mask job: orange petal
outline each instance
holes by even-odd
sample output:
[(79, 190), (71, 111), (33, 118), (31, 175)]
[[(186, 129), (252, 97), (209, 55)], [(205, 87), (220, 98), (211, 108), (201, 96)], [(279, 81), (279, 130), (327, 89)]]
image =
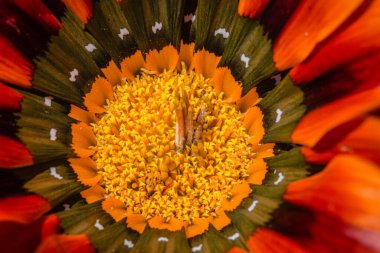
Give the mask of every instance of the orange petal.
[(116, 222), (126, 217), (126, 208), (125, 204), (121, 201), (112, 197), (107, 197), (102, 203), (102, 207), (104, 211), (111, 215)]
[(126, 219), (127, 224), (127, 228), (128, 227), (140, 233), (140, 234), (143, 233), (144, 230), (147, 224), (147, 223), (143, 215), (141, 214), (136, 214), (129, 212), (128, 211), (126, 215), (127, 217), (127, 221)]
[(274, 156), (273, 147), (274, 149), (275, 144), (273, 143), (268, 143), (264, 144), (260, 144), (256, 146), (253, 147), (254, 152), (257, 152), (256, 158), (259, 159), (266, 158)]
[(210, 222), (209, 219), (203, 218), (197, 218), (195, 219), (194, 219), (193, 223), (187, 226), (185, 230), (186, 236), (187, 238), (191, 238), (201, 234), (207, 230)]
[(212, 83), (216, 92), (219, 93), (220, 91), (224, 92), (226, 101), (231, 103), (235, 102), (241, 98), (242, 87), (239, 82), (236, 81), (232, 75), (230, 69), (226, 68), (228, 67), (224, 67), (222, 68), (218, 68), (216, 69), (212, 78)]
[(267, 170), (267, 165), (263, 159), (254, 159), (248, 169), (247, 172), (249, 174), (249, 178), (247, 180), (249, 184), (252, 184), (261, 185), (265, 177)]
[(172, 45), (168, 45), (159, 51), (155, 50), (151, 50), (146, 56), (146, 68), (149, 70), (154, 71), (158, 71), (156, 72), (161, 73), (165, 70), (164, 69), (168, 70), (172, 70), (176, 68), (179, 56), (177, 51)]
[(222, 208), (227, 211), (232, 211), (237, 208), (240, 204), (242, 200), (248, 196), (250, 192), (250, 187), (248, 183), (247, 182), (243, 182), (240, 184), (238, 184), (233, 187), (231, 191), (232, 195), (229, 199), (224, 199), (222, 202)]
[(263, 117), (263, 115), (259, 107), (255, 106), (248, 109), (246, 113), (244, 118), (243, 125), (247, 130), (248, 134), (252, 137), (249, 141), (252, 145), (258, 145), (264, 136)]
[(93, 186), (97, 184), (101, 178), (102, 178), (100, 174), (97, 173), (97, 169), (96, 164), (91, 158), (71, 158), (73, 159), (68, 159), (75, 173), (77, 174), (79, 181), (85, 185), (89, 186)]
[(266, 6), (269, 2), (269, 0), (240, 0), (239, 2), (238, 11), (239, 15), (251, 18), (256, 18), (260, 16), (264, 10)]
[(2, 36), (0, 36), (0, 47), (2, 52), (0, 55), (0, 80), (6, 82), (29, 88), (32, 86), (31, 79), (33, 64), (18, 51), (12, 44), (12, 43)]
[(116, 84), (121, 84), (122, 80), (122, 74), (120, 70), (113, 60), (111, 61), (110, 61), (108, 66), (105, 68), (103, 68), (101, 69), (103, 73), (106, 77), (109, 82), (113, 86), (118, 85)]
[(21, 196), (6, 197), (0, 200), (0, 222), (14, 222), (22, 224), (29, 224), (34, 222), (44, 215), (47, 212), (51, 209), (49, 202), (37, 195), (25, 195)]
[(127, 58), (126, 58), (121, 62), (121, 66), (122, 76), (127, 78), (128, 80), (132, 80), (135, 78), (136, 72), (137, 74), (140, 70), (140, 69), (145, 67), (145, 62), (143, 57), (141, 51), (136, 51), (136, 53)]
[(223, 209), (218, 209), (220, 210), (216, 211), (216, 215), (213, 219), (211, 223), (217, 230), (221, 230), (222, 229), (231, 223), (231, 221), (227, 215), (225, 213)]
[(80, 157), (88, 157), (95, 153), (95, 149), (91, 149), (90, 147), (95, 147), (96, 145), (96, 139), (91, 127), (86, 124), (82, 122), (76, 124), (72, 124), (72, 146), (76, 154)]
[(180, 51), (178, 60), (177, 69), (180, 70), (182, 69), (181, 62), (184, 62), (188, 69), (191, 65), (191, 64), (193, 57), (194, 50), (195, 44), (193, 43), (189, 44), (185, 44), (181, 41)]
[(313, 111), (304, 116), (292, 134), (292, 138), (293, 142), (306, 145), (312, 147), (317, 144), (322, 137), (331, 130), (349, 121), (365, 114), (374, 109), (379, 108), (380, 104), (380, 88), (376, 87), (377, 88), (342, 98)]
[(275, 65), (278, 70), (284, 70), (290, 68), (299, 64), (308, 57), (317, 44), (325, 39), (332, 33), (359, 7), (363, 0), (350, 0), (352, 1), (340, 0), (335, 1), (327, 0), (321, 0), (317, 1), (313, 0), (304, 0), (298, 7), (286, 25), (276, 42), (273, 49)]
[(166, 221), (160, 216), (155, 216), (148, 221), (149, 226), (152, 228), (159, 229), (165, 229), (171, 231), (178, 231), (182, 229), (186, 223), (187, 222), (182, 222), (179, 220), (175, 218), (170, 218), (168, 222), (164, 222)]
[(256, 88), (252, 88), (244, 97), (242, 97), (237, 101), (237, 105), (240, 110), (240, 111), (245, 112), (251, 107), (255, 105), (260, 101), (258, 93), (256, 92)]
[(376, 117), (368, 117), (361, 125), (352, 131), (342, 140), (338, 143), (332, 146), (330, 149), (321, 151), (319, 152), (307, 147), (302, 147), (302, 152), (305, 158), (308, 162), (320, 164), (325, 164), (338, 154), (345, 153), (353, 153), (374, 161), (380, 164), (380, 130), (380, 119)]
[(71, 109), (69, 115), (70, 117), (79, 121), (81, 121), (87, 124), (90, 124), (95, 122), (96, 120), (95, 114), (82, 109), (74, 105), (71, 105)]
[(299, 205), (307, 207), (318, 212), (328, 213), (339, 218), (349, 224), (366, 229), (380, 231), (380, 167), (373, 163), (360, 157), (351, 155), (339, 155), (332, 160), (324, 170), (317, 174), (289, 185), (285, 195), (285, 199)]
[(323, 45), (308, 59), (300, 65), (290, 71), (291, 79), (297, 83), (306, 83), (334, 68), (340, 65), (350, 62), (359, 57), (364, 55), (373, 50), (380, 48), (380, 29), (378, 29), (380, 26), (380, 1), (370, 1), (368, 7), (362, 15), (356, 20), (333, 36)]
[(193, 59), (191, 63), (191, 69), (195, 69), (196, 74), (201, 74), (206, 78), (212, 78), (219, 62), (221, 58), (212, 53), (210, 53), (204, 49), (203, 49), (199, 51), (198, 51), (194, 54)]
[(79, 18), (82, 23), (87, 24), (88, 19), (91, 17), (92, 17), (92, 1), (90, 0), (62, 0), (63, 3)]
[(79, 252), (84, 253), (94, 253), (96, 252), (86, 235), (51, 235), (40, 243), (38, 247), (35, 252), (38, 253), (60, 253), (64, 252), (69, 253)]
[(105, 198), (106, 194), (106, 193), (105, 189), (98, 185), (95, 185), (85, 190), (80, 193), (82, 197), (86, 199), (87, 203), (92, 203)]
[(104, 104), (105, 106), (106, 104), (106, 100), (112, 100), (113, 98), (113, 89), (111, 84), (105, 79), (101, 77), (98, 77), (93, 84), (90, 92), (86, 94), (84, 101), (84, 105), (87, 107), (89, 112), (96, 113), (101, 113), (105, 112)]
[(18, 168), (31, 165), (33, 164), (33, 158), (30, 152), (26, 146), (22, 143), (6, 136), (0, 135), (0, 168), (8, 168), (6, 169)]
[[(266, 252), (277, 253), (289, 252), (296, 253), (307, 253), (304, 249), (294, 241), (287, 237), (272, 230), (260, 228), (249, 237), (247, 241), (247, 245), (250, 251), (250, 252), (261, 253), (268, 253)], [(236, 250), (231, 252), (237, 252)]]

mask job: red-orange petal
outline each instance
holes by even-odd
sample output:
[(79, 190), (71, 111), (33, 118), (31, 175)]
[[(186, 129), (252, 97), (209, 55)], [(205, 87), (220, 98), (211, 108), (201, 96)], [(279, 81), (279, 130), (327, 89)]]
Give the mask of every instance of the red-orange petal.
[(0, 222), (14, 222), (22, 224), (29, 224), (36, 221), (51, 209), (50, 203), (43, 198), (37, 195), (25, 195), (21, 196), (6, 197), (0, 200)]
[(98, 77), (92, 85), (91, 91), (85, 95), (84, 104), (87, 107), (89, 112), (96, 113), (101, 113), (105, 112), (104, 104), (105, 106), (106, 104), (107, 99), (109, 100), (113, 100), (113, 89), (111, 84), (107, 79), (100, 77)]
[(60, 220), (56, 214), (52, 215), (46, 216), (44, 220), (43, 221), (41, 229), (41, 238), (44, 239), (50, 236), (58, 233), (60, 229)]
[(380, 119), (377, 117), (368, 117), (355, 129), (350, 132), (350, 133), (337, 143), (333, 143), (329, 149), (320, 151), (314, 150), (312, 148), (304, 147), (302, 148), (302, 152), (306, 160), (311, 163), (321, 164), (325, 164), (329, 162), (332, 158), (339, 154), (344, 153), (353, 153), (374, 161), (380, 164), (380, 130)]
[(113, 197), (107, 197), (102, 203), (102, 207), (107, 213), (111, 215), (116, 222), (120, 220), (125, 217), (126, 217), (126, 207), (124, 203), (120, 200), (117, 199)]
[(317, 1), (311, 0), (306, 0), (301, 3), (293, 14), (275, 43), (273, 50), (274, 52), (274, 59), (277, 70), (284, 70), (296, 66), (306, 59), (319, 42), (321, 42), (337, 29), (361, 4), (364, 0), (353, 0), (349, 1), (341, 0), (334, 1), (326, 0), (321, 0)]
[(313, 111), (304, 116), (292, 134), (292, 142), (306, 145), (312, 147), (317, 144), (320, 139), (331, 130), (351, 120), (364, 115), (380, 106), (380, 88), (376, 87), (376, 88), (342, 98)]
[(239, 2), (238, 11), (239, 15), (251, 18), (256, 18), (260, 16), (269, 2), (269, 0), (240, 0)]
[(294, 82), (300, 84), (309, 82), (322, 74), (338, 66), (349, 62), (376, 49), (380, 49), (380, 29), (377, 28), (380, 27), (380, 1), (370, 1), (369, 5), (360, 17), (326, 41), (326, 43), (320, 47), (318, 49), (311, 57), (301, 64), (293, 69), (290, 74)]
[(169, 70), (173, 70), (176, 68), (179, 56), (177, 51), (172, 45), (168, 45), (159, 51), (155, 50), (155, 49), (148, 52), (146, 56), (146, 68), (149, 70), (154, 71), (158, 71), (156, 72), (161, 73), (165, 70), (163, 69)]
[(93, 13), (92, 1), (90, 0), (62, 0), (63, 3), (79, 18), (82, 23), (87, 24), (88, 20), (88, 19), (92, 17)]
[(83, 158), (91, 156), (95, 151), (95, 149), (91, 149), (90, 147), (95, 147), (96, 145), (96, 139), (91, 127), (86, 124), (82, 122), (76, 124), (72, 124), (72, 146), (75, 152), (78, 156)]
[(299, 205), (307, 207), (317, 212), (328, 213), (344, 221), (349, 224), (369, 230), (380, 231), (380, 167), (373, 163), (360, 157), (352, 155), (339, 155), (332, 160), (324, 170), (317, 174), (310, 177), (293, 183), (289, 185), (285, 195), (285, 199)]
[(12, 44), (12, 43), (2, 36), (0, 36), (0, 47), (2, 51), (0, 55), (0, 80), (2, 81), (29, 88), (32, 86), (31, 79), (33, 68), (33, 64), (16, 49)]
[(23, 95), (15, 90), (0, 82), (0, 108), (1, 110), (10, 111), (19, 111), (21, 108), (21, 104), (20, 104), (23, 98)]
[(38, 253), (63, 253), (61, 252), (70, 253), (74, 253), (78, 252), (85, 253), (92, 253), (96, 252), (86, 235), (51, 235), (40, 243), (38, 247), (35, 252)]
[(8, 137), (0, 135), (0, 168), (10, 169), (28, 166), (33, 164), (33, 158), (30, 152), (24, 144), (18, 141)]

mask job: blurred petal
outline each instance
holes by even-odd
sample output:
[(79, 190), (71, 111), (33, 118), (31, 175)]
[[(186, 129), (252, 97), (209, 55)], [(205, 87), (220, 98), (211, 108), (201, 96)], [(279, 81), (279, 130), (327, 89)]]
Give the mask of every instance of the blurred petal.
[(23, 97), (24, 96), (15, 90), (0, 82), (0, 108), (1, 110), (10, 111), (19, 111), (21, 108), (20, 102), (22, 101)]
[(77, 17), (81, 20), (81, 22), (85, 24), (87, 23), (89, 18), (92, 17), (93, 13), (92, 4), (92, 0), (62, 0), (67, 7), (74, 13), (75, 13)]
[(285, 199), (299, 205), (307, 207), (317, 212), (328, 213), (344, 221), (349, 224), (362, 228), (380, 232), (380, 168), (375, 164), (358, 156), (348, 155), (339, 155), (333, 159), (323, 171), (310, 177), (296, 182), (289, 185), (285, 195)]
[(43, 241), (37, 248), (36, 253), (59, 253), (63, 252), (68, 253), (73, 253), (77, 252), (86, 253), (92, 253), (96, 250), (92, 247), (90, 242), (86, 235), (51, 235)]
[(256, 18), (260, 16), (264, 10), (266, 6), (269, 2), (269, 0), (240, 0), (239, 2), (238, 11), (240, 16), (243, 16), (251, 18)]
[(30, 152), (24, 144), (18, 141), (8, 137), (0, 135), (0, 168), (8, 168), (6, 169), (17, 168), (34, 164), (33, 163), (33, 159)]
[(336, 1), (324, 0), (317, 1), (311, 0), (305, 0), (300, 5), (287, 23), (281, 34), (275, 43), (273, 50), (275, 55), (273, 57), (277, 70), (284, 70), (296, 66), (306, 59), (318, 43), (322, 41), (332, 33), (359, 7), (363, 0), (356, 0), (348, 1), (340, 0)]

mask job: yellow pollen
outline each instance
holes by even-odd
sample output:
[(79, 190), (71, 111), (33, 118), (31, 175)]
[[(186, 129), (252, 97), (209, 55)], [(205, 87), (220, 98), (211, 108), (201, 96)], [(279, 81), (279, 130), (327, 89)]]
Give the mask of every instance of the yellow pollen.
[(171, 71), (159, 74), (144, 72), (134, 80), (114, 87), (114, 100), (109, 102), (105, 106), (106, 111), (92, 127), (97, 140), (96, 152), (93, 157), (98, 167), (98, 172), (102, 177), (100, 184), (105, 188), (108, 195), (124, 202), (128, 210), (144, 216), (146, 220), (158, 215), (167, 221), (174, 217), (182, 221), (192, 221), (197, 218), (216, 217), (216, 212), (221, 206), (222, 200), (231, 197), (231, 191), (234, 186), (243, 182), (248, 178), (247, 170), (255, 155), (248, 141), (249, 137), (243, 125), (243, 115), (234, 104), (230, 104), (224, 101), (224, 93), (217, 94), (214, 89), (210, 80), (192, 71), (186, 71), (184, 67), (181, 72)]

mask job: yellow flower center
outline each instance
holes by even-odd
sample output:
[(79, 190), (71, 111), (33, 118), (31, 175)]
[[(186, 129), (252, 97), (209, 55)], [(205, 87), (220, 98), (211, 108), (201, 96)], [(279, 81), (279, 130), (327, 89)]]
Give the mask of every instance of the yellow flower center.
[(146, 71), (132, 81), (125, 82), (114, 87), (114, 101), (107, 101), (106, 111), (97, 122), (91, 125), (96, 138), (96, 152), (93, 157), (102, 178), (101, 184), (109, 195), (122, 201), (130, 212), (143, 215), (146, 220), (158, 215), (167, 221), (173, 217), (183, 221), (191, 222), (198, 218), (214, 217), (223, 200), (231, 197), (231, 191), (234, 186), (243, 182), (249, 177), (247, 170), (255, 156), (249, 141), (249, 136), (243, 125), (243, 115), (234, 104), (230, 104), (225, 101), (222, 93), (217, 94), (210, 81), (192, 71), (186, 71), (184, 67), (182, 72), (166, 71), (158, 75)]

